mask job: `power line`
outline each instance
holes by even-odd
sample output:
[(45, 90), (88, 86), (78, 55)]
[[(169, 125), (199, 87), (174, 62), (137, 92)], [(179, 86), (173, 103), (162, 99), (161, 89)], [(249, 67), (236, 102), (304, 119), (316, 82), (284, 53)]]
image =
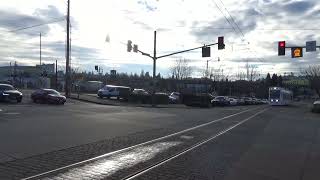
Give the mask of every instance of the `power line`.
[(230, 24), (234, 31), (237, 32), (233, 25), (225, 15), (222, 11), (220, 7), (219, 7), (215, 1), (216, 0), (211, 0), (213, 1), (215, 5), (224, 17), (226, 21)]
[(60, 18), (53, 21), (50, 21), (48, 22), (35, 25), (24, 27), (13, 30), (7, 31), (10, 32), (15, 32), (23, 30), (32, 28), (41, 26), (54, 23), (64, 21), (65, 19), (65, 17), (61, 18)]

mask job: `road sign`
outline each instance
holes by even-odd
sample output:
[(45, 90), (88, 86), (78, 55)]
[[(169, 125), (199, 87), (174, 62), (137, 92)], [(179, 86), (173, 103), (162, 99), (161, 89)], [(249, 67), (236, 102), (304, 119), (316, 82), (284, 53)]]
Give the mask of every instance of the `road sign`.
[(316, 41), (307, 41), (306, 44), (306, 52), (311, 52), (316, 51)]
[(301, 47), (293, 47), (291, 48), (291, 52), (292, 58), (304, 57), (303, 56), (303, 48)]

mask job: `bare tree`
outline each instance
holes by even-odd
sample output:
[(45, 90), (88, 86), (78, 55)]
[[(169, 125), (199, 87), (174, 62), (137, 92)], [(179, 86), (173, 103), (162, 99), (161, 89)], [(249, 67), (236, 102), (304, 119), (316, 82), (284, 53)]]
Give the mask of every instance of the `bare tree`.
[(257, 66), (255, 65), (250, 65), (247, 60), (247, 63), (245, 67), (247, 75), (247, 79), (248, 81), (252, 81), (256, 80), (259, 76), (259, 72), (257, 70)]
[(193, 68), (189, 65), (189, 60), (180, 58), (178, 59), (176, 59), (173, 66), (172, 66), (170, 70), (171, 70), (171, 76), (176, 79), (183, 79), (187, 78), (191, 76), (193, 72)]
[(311, 88), (315, 90), (319, 97), (320, 97), (320, 65), (316, 65), (318, 66), (310, 66), (307, 68), (306, 68), (304, 72), (306, 76), (309, 81)]

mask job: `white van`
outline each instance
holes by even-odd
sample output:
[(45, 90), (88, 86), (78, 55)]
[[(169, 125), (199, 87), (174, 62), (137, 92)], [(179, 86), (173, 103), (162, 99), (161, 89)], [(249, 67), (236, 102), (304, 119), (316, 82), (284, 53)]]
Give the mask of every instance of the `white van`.
[(121, 86), (109, 85), (105, 85), (103, 88), (99, 89), (97, 95), (101, 98), (108, 97), (106, 98), (115, 97), (118, 99), (122, 98), (124, 99), (128, 99), (129, 95), (130, 95), (131, 89), (130, 87)]

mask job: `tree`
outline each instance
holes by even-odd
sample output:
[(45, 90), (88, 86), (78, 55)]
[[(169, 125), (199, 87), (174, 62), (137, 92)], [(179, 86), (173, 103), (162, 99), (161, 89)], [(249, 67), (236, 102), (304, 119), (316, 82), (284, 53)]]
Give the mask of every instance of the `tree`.
[(140, 74), (140, 78), (143, 78), (145, 75), (144, 70), (142, 69)]
[(281, 75), (280, 75), (277, 80), (277, 83), (279, 87), (282, 87), (283, 85), (283, 80)]
[(146, 72), (144, 76), (147, 78), (150, 78), (150, 76), (149, 72)]
[(277, 86), (278, 82), (278, 78), (277, 74), (273, 74), (271, 80), (271, 86)]
[(176, 79), (184, 79), (190, 77), (193, 72), (193, 68), (189, 65), (189, 63), (187, 59), (185, 59), (179, 58), (181, 59), (176, 59), (173, 66), (172, 66), (170, 70), (171, 70), (172, 77), (174, 77)]
[(267, 87), (270, 87), (272, 83), (271, 77), (269, 72), (266, 77), (266, 81), (265, 79), (266, 83), (265, 83)]
[(310, 67), (306, 68), (304, 74), (305, 72), (306, 77), (309, 81), (311, 88), (315, 90), (319, 97), (320, 97), (320, 65), (316, 65), (318, 66), (308, 66)]

